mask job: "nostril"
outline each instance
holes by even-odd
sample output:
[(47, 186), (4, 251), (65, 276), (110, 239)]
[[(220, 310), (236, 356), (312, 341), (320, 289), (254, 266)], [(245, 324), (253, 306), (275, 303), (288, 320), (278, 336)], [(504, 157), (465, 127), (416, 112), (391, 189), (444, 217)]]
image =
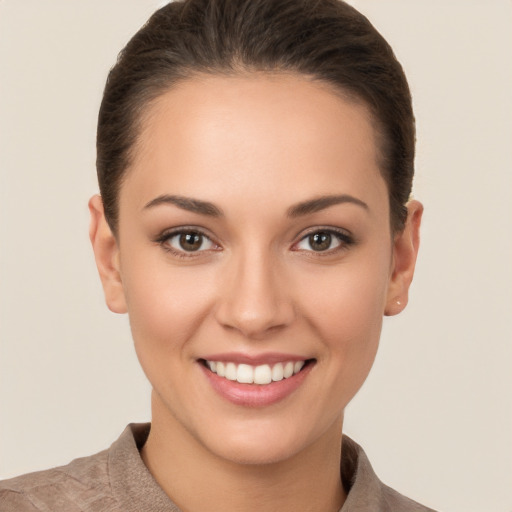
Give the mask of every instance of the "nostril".
[(240, 305), (230, 305), (224, 304), (217, 312), (216, 316), (219, 323), (226, 329), (238, 331), (248, 338), (258, 339), (275, 333), (285, 328), (291, 324), (295, 315), (291, 307), (284, 304), (280, 305), (269, 303), (264, 305), (254, 304), (252, 308), (248, 308), (242, 309)]
[(225, 329), (234, 329), (240, 332), (247, 338), (261, 338), (290, 324), (295, 317), (295, 310), (288, 294), (288, 287), (281, 283), (274, 264), (267, 254), (263, 254), (253, 250), (243, 254), (237, 260), (232, 262), (231, 272), (222, 283), (215, 307), (215, 318)]

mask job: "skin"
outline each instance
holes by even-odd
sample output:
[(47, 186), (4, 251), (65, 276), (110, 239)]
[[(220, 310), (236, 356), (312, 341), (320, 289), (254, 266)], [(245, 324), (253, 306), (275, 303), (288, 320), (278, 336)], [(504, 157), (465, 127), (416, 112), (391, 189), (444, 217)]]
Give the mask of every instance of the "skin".
[[(339, 510), (346, 496), (338, 474), (344, 409), (366, 379), (376, 355), (383, 314), (397, 314), (405, 307), (418, 249), (422, 204), (411, 200), (405, 230), (399, 234), (390, 233), (388, 189), (379, 171), (375, 134), (366, 106), (347, 100), (324, 84), (291, 74), (195, 77), (173, 88), (155, 101), (147, 114), (132, 165), (120, 190), (118, 235), (108, 229), (99, 195), (90, 199), (91, 237), (108, 307), (116, 313), (128, 312), (138, 358), (153, 387), (151, 434), (141, 453), (144, 461), (160, 485), (184, 511), (251, 510)], [(282, 401), (263, 407), (238, 406), (216, 393), (198, 360), (212, 354), (233, 352), (252, 355), (280, 352), (315, 361), (301, 385)], [(162, 239), (167, 230), (192, 226), (206, 235), (200, 251), (183, 251), (177, 236)], [(217, 216), (194, 212), (172, 203), (154, 201), (167, 194), (209, 202), (223, 214)], [(337, 203), (291, 216), (290, 209), (315, 198), (337, 195), (356, 199)], [(339, 240), (333, 233), (331, 246), (325, 251), (312, 250), (309, 233), (337, 229), (345, 236)]]

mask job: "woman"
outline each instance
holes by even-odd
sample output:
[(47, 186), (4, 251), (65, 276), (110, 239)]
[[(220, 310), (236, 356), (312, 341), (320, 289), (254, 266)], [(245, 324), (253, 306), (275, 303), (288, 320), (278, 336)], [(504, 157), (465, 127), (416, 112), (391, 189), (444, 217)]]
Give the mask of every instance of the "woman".
[(137, 354), (152, 387), (152, 425), (131, 425), (110, 449), (60, 468), (13, 479), (1, 484), (0, 510), (172, 511), (239, 510), (430, 510), (396, 493), (378, 480), (360, 446), (342, 435), (344, 409), (366, 379), (376, 353), (383, 315), (397, 315), (405, 307), (418, 249), (422, 204), (409, 199), (413, 177), (414, 121), (407, 81), (389, 46), (361, 14), (338, 0), (276, 2), (269, 0), (209, 1), (189, 0), (162, 7), (126, 46), (108, 78), (98, 122), (97, 165), (101, 195), (90, 199), (90, 235), (108, 307), (116, 313), (128, 312)]

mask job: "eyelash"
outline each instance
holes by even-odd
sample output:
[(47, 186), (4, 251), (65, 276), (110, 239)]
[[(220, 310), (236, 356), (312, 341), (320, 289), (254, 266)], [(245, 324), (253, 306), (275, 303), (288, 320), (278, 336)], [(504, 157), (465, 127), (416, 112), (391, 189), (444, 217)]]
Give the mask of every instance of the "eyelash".
[[(200, 254), (209, 251), (217, 251), (221, 250), (220, 246), (213, 241), (211, 237), (206, 234), (200, 229), (193, 227), (181, 227), (181, 228), (169, 231), (165, 231), (154, 240), (157, 243), (166, 251), (179, 258), (191, 258), (196, 257)], [(294, 243), (291, 250), (309, 253), (314, 257), (318, 257), (329, 256), (348, 249), (355, 241), (353, 237), (344, 230), (338, 229), (331, 227), (315, 227), (300, 238), (299, 241)], [(310, 237), (320, 234), (327, 235), (335, 238), (338, 242), (337, 247), (316, 251), (313, 249), (302, 249), (298, 247), (302, 242), (307, 241)], [(196, 250), (188, 251), (184, 249), (178, 249), (171, 246), (170, 242), (173, 238), (185, 235), (196, 235), (201, 237), (201, 246)], [(205, 241), (211, 243), (214, 248), (202, 249), (201, 248)]]
[[(179, 258), (192, 258), (207, 251), (215, 251), (219, 250), (219, 246), (213, 241), (211, 237), (206, 234), (200, 229), (193, 227), (180, 227), (182, 228), (164, 232), (155, 239), (155, 242), (159, 244), (164, 250)], [(201, 246), (206, 242), (204, 241), (210, 242), (215, 248), (204, 249), (198, 248), (197, 250), (187, 251), (183, 249), (177, 249), (171, 246), (170, 243), (172, 239), (184, 235), (196, 235), (201, 237)]]
[[(330, 256), (339, 252), (347, 250), (350, 246), (355, 244), (355, 240), (351, 234), (344, 230), (331, 227), (315, 227), (301, 237), (299, 241), (292, 246), (292, 250), (299, 251), (303, 251), (311, 254), (310, 255), (314, 257), (319, 257)], [(321, 234), (335, 238), (339, 244), (335, 247), (326, 249), (326, 250), (315, 251), (314, 249), (302, 249), (298, 248), (299, 244), (310, 239), (312, 236)]]

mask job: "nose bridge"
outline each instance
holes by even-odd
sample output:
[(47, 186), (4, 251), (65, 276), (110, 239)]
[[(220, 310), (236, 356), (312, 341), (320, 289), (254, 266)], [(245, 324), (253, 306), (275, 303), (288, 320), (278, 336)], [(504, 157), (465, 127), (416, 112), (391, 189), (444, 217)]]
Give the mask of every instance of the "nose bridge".
[(233, 253), (227, 264), (229, 277), (225, 280), (217, 311), (217, 316), (220, 323), (227, 327), (234, 328), (248, 337), (261, 337), (270, 330), (288, 325), (292, 320), (294, 315), (293, 306), (284, 286), (278, 258), (269, 251), (252, 244)]

